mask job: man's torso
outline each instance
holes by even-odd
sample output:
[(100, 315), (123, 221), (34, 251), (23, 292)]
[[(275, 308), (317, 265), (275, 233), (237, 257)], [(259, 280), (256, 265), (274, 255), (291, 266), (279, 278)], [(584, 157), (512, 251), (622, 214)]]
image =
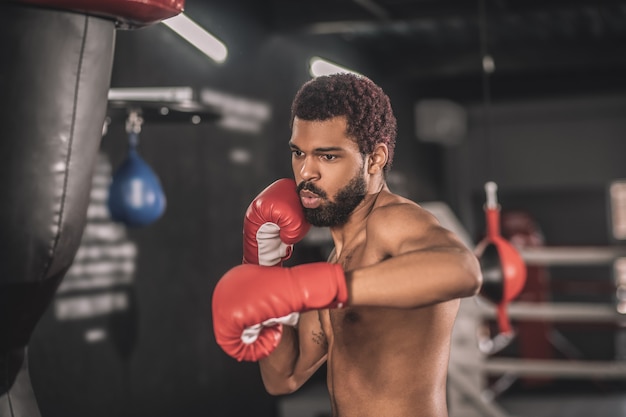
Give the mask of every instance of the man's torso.
[[(415, 309), (372, 308), (360, 307), (320, 311), (320, 321), (328, 342), (327, 374), (328, 384), (334, 415), (342, 417), (391, 416), (397, 417), (436, 416), (446, 416), (446, 379), (450, 344), (450, 335), (458, 307), (458, 300), (448, 302)], [(340, 263), (346, 271), (382, 261), (386, 255), (377, 250), (375, 242), (368, 242), (364, 229), (331, 261)], [(420, 279), (419, 271), (415, 271), (415, 280)]]

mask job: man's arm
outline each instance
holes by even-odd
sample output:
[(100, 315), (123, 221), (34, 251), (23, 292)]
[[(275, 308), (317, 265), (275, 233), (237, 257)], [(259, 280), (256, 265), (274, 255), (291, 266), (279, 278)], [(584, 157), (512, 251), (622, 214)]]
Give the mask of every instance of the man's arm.
[(443, 228), (431, 214), (418, 206), (411, 204), (398, 204), (380, 208), (372, 212), (367, 227), (368, 243), (369, 249), (379, 253), (381, 261), (366, 267), (345, 272), (349, 295), (348, 304), (355, 306), (373, 306), (407, 308), (419, 307), (477, 294), (482, 282), (482, 276), (477, 258), (453, 233)]
[(281, 341), (275, 350), (266, 358), (259, 361), (260, 371), (266, 390), (273, 395), (278, 395), (292, 393), (301, 387), (325, 361), (327, 356), (327, 341), (320, 323), (318, 310), (301, 313), (298, 328), (284, 326)]
[[(250, 342), (242, 339), (246, 329), (259, 323), (294, 312), (305, 312), (345, 306), (378, 306), (402, 308), (415, 308), (475, 294), (479, 290), (482, 278), (478, 260), (454, 235), (441, 227), (433, 216), (417, 206), (409, 204), (396, 204), (389, 210), (374, 210), (366, 227), (368, 239), (365, 250), (376, 255), (371, 264), (359, 269), (345, 271), (340, 265), (323, 262), (310, 263), (289, 268), (248, 265), (240, 265), (227, 272), (216, 285), (213, 295), (213, 328), (217, 343), (230, 355), (239, 360), (260, 360), (270, 355), (281, 342), (281, 327), (273, 326), (262, 329), (255, 341)], [(287, 352), (295, 352), (294, 342), (300, 338), (290, 337), (282, 348), (288, 347)], [(289, 354), (295, 368), (295, 361), (299, 356)], [(302, 361), (305, 366), (314, 363)]]

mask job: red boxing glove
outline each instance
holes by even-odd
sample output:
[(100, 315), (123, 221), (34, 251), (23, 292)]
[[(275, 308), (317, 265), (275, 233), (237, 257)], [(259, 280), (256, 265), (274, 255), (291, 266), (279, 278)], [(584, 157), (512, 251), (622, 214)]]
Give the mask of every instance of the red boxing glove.
[(318, 309), (342, 307), (347, 302), (348, 296), (344, 272), (340, 265), (323, 262), (318, 262), (296, 266), (291, 268), (271, 267), (244, 264), (233, 268), (224, 275), (215, 288), (212, 301), (213, 327), (217, 342), (227, 354), (240, 361), (257, 361), (268, 356), (279, 344), (282, 333), (282, 326), (260, 327), (257, 337), (250, 339), (246, 337), (245, 330), (253, 326), (276, 317), (282, 317), (291, 313)]
[(293, 245), (303, 239), (311, 227), (304, 218), (304, 212), (297, 193), (295, 181), (290, 179), (279, 179), (267, 187), (255, 198), (246, 211), (243, 229), (243, 263), (247, 263), (267, 266), (282, 265), (282, 262), (290, 257)]

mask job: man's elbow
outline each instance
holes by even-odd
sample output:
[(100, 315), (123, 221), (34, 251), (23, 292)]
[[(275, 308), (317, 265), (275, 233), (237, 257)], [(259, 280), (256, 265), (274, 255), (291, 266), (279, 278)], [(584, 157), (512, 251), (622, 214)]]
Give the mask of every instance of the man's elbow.
[(482, 273), (479, 262), (473, 253), (469, 253), (465, 262), (464, 263), (464, 288), (462, 297), (469, 297), (477, 295), (480, 291), (483, 282), (483, 278)]
[(297, 391), (298, 387), (293, 381), (289, 380), (279, 383), (271, 383), (267, 381), (264, 381), (264, 386), (267, 393), (273, 396), (278, 396), (291, 394), (296, 391)]

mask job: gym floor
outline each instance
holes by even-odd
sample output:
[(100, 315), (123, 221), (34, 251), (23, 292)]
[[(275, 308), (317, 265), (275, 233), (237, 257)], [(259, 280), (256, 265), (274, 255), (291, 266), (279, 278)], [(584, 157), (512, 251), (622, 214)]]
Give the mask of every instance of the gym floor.
[[(618, 387), (591, 388), (585, 383), (566, 383), (556, 388), (534, 392), (506, 392), (497, 398), (496, 403), (504, 411), (502, 417), (626, 417), (626, 389)], [(283, 397), (279, 403), (279, 413), (277, 417), (330, 417), (330, 411), (328, 403), (326, 387), (322, 384), (313, 384), (303, 388), (302, 391), (289, 396)], [(450, 417), (456, 417), (455, 413), (450, 409)]]
[(626, 417), (626, 394), (609, 394), (557, 394), (543, 395), (539, 394), (533, 395), (524, 395), (506, 396), (498, 400), (498, 404), (512, 417), (611, 417)]

